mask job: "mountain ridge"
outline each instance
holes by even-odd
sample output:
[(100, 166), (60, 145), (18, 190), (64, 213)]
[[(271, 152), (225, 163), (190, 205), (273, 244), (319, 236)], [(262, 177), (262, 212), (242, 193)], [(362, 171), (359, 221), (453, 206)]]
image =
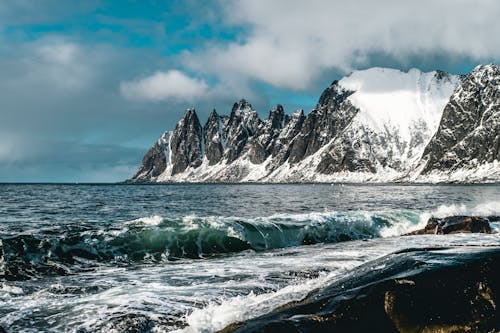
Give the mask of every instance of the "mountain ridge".
[[(202, 127), (194, 109), (188, 109), (173, 131), (166, 131), (147, 153), (138, 172), (130, 181), (135, 182), (410, 182), (471, 182), (499, 180), (500, 141), (499, 66), (491, 64), (478, 66), (466, 76), (449, 74), (441, 71), (423, 72), (413, 69), (406, 72), (378, 67), (352, 73), (340, 80), (336, 80), (323, 91), (315, 108), (307, 116), (302, 109), (288, 115), (280, 104), (270, 110), (268, 118), (262, 120), (249, 102), (243, 99), (234, 104), (229, 115), (220, 115), (214, 110)], [(439, 152), (453, 147), (458, 161), (448, 170)], [(450, 137), (463, 137), (476, 148), (468, 152), (455, 142), (450, 148)], [(453, 126), (453, 119), (474, 119), (474, 126)], [(488, 171), (482, 170), (480, 178), (474, 176), (473, 171), (489, 163)], [(470, 171), (465, 179), (449, 176), (463, 170)], [(468, 118), (461, 114), (461, 105), (467, 106)], [(476, 136), (465, 133), (475, 128)], [(478, 157), (485, 151), (489, 154), (487, 158)], [(478, 140), (489, 147), (483, 150)]]

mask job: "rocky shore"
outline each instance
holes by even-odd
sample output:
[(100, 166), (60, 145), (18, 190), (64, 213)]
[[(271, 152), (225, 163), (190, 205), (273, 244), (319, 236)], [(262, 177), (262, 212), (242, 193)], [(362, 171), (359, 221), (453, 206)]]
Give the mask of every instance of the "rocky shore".
[(289, 333), (298, 332), (497, 332), (500, 328), (500, 313), (497, 306), (500, 296), (500, 247), (456, 247), (448, 248), (409, 249), (386, 256), (361, 266), (343, 278), (322, 289), (314, 291), (301, 301), (287, 304), (266, 315), (247, 321), (230, 325), (219, 332), (285, 332)]
[(466, 233), (491, 233), (492, 231), (490, 224), (492, 222), (500, 221), (500, 217), (496, 216), (485, 217), (473, 216), (451, 216), (447, 217), (441, 218), (432, 217), (428, 220), (427, 225), (422, 229), (411, 232), (402, 236), (414, 235), (433, 234), (443, 234)]

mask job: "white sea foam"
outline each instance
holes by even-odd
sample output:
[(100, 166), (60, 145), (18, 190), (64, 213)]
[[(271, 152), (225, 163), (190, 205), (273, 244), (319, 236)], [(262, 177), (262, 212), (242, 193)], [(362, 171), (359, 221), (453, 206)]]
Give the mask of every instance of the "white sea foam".
[(140, 224), (151, 226), (156, 226), (160, 224), (163, 220), (163, 217), (158, 215), (150, 215), (152, 216), (143, 217), (129, 221), (124, 222), (125, 225), (129, 225)]
[(337, 274), (322, 274), (320, 277), (303, 281), (299, 284), (290, 285), (275, 292), (257, 295), (252, 292), (243, 296), (238, 296), (218, 302), (212, 302), (204, 308), (195, 310), (186, 317), (186, 322), (190, 325), (185, 328), (175, 332), (192, 333), (196, 333), (213, 332), (219, 330), (232, 323), (246, 320), (270, 312), (280, 305), (284, 303), (302, 299), (312, 290), (320, 287), (324, 285), (333, 278)]
[(431, 215), (438, 217), (443, 217), (457, 215), (464, 215), (487, 216), (500, 216), (500, 201), (486, 201), (488, 202), (478, 203), (471, 207), (464, 204), (440, 205)]
[(403, 218), (389, 226), (383, 227), (380, 231), (380, 237), (394, 237), (402, 235), (409, 232), (423, 228), (426, 224), (431, 215), (430, 213), (425, 212), (420, 214), (418, 222), (416, 223), (410, 219), (405, 219)]
[(0, 292), (8, 293), (9, 294), (20, 295), (24, 293), (23, 289), (20, 287), (12, 285), (9, 285), (5, 283), (4, 283), (1, 285)]

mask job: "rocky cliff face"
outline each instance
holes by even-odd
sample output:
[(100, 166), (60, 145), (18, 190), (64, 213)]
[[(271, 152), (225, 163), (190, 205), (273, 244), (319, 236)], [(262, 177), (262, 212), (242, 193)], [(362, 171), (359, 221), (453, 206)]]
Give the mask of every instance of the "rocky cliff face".
[(167, 167), (168, 162), (169, 164), (170, 151), (169, 153), (170, 145), (169, 143), (171, 134), (170, 132), (165, 132), (157, 141), (148, 151), (144, 157), (140, 168), (133, 178), (136, 181), (143, 181), (147, 182), (155, 179), (163, 173)]
[[(264, 121), (246, 100), (235, 103), (228, 116), (221, 116), (214, 109), (203, 128), (194, 110), (188, 110), (172, 132), (166, 132), (147, 153), (139, 171), (131, 181), (176, 181), (245, 182), (249, 181), (280, 182), (322, 182), (345, 181), (351, 182), (408, 181), (463, 181), (500, 180), (500, 84), (500, 68), (496, 65), (478, 66), (464, 78), (439, 71), (424, 73), (417, 70), (402, 72), (392, 69), (376, 68), (355, 72), (339, 81), (335, 81), (323, 92), (315, 108), (306, 116), (301, 109), (289, 116), (280, 104), (271, 110)], [(482, 170), (479, 178), (471, 175), (477, 168)]]
[(203, 129), (204, 133), (205, 149), (205, 155), (207, 159), (209, 165), (211, 166), (221, 161), (223, 155), (225, 150), (226, 142), (225, 125), (228, 121), (224, 118), (219, 116), (215, 110), (213, 110), (208, 119)]
[(201, 126), (195, 110), (186, 110), (184, 117), (179, 121), (171, 135), (170, 144), (170, 149), (171, 155), (170, 162), (172, 166), (172, 175), (180, 173), (184, 171), (189, 167), (195, 168), (200, 166), (203, 158), (202, 143), (202, 137), (203, 135)]
[(451, 97), (449, 102), (444, 109), (443, 114), (438, 130), (424, 151), (423, 160), (424, 165), (423, 173), (427, 174), (435, 172), (452, 172), (462, 169), (472, 169), (487, 163), (493, 163), (500, 160), (500, 66), (486, 65), (477, 67), (462, 80), (461, 84)]

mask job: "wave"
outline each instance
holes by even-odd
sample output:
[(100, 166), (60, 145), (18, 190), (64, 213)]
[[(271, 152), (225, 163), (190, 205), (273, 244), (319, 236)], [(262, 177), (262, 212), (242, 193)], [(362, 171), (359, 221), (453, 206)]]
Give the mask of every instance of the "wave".
[(329, 243), (394, 235), (419, 224), (421, 214), (409, 211), (405, 212), (372, 213), (366, 212), (329, 212), (289, 215), (283, 214), (266, 217), (247, 218), (211, 216), (207, 217), (187, 216), (180, 219), (163, 218), (159, 216), (151, 216), (120, 223), (107, 230), (84, 230), (76, 226), (68, 229), (64, 234), (22, 234), (0, 240), (0, 277), (14, 280), (31, 278), (40, 274), (59, 275), (69, 274), (75, 270), (93, 267), (102, 262), (126, 263), (135, 262), (153, 263), (184, 258), (196, 259), (248, 250), (261, 251), (279, 248), (320, 243)]
[(266, 217), (247, 218), (211, 216), (205, 217), (191, 216), (175, 219), (155, 215), (134, 220), (118, 223), (107, 229), (95, 230), (77, 226), (69, 227), (62, 233), (21, 234), (0, 239), (0, 278), (16, 280), (27, 279), (42, 274), (66, 275), (78, 270), (91, 268), (103, 263), (127, 264), (133, 262), (154, 263), (182, 259), (198, 259), (248, 250), (259, 251), (288, 247), (321, 243), (332, 243), (351, 240), (396, 236), (423, 227), (430, 216), (440, 217), (454, 215), (479, 215), (483, 216), (500, 215), (500, 202), (486, 202), (468, 208), (464, 205), (454, 205), (442, 206), (433, 211), (427, 212), (408, 210), (404, 211), (368, 212), (364, 211), (330, 212), (316, 212), (305, 214), (279, 214)]

